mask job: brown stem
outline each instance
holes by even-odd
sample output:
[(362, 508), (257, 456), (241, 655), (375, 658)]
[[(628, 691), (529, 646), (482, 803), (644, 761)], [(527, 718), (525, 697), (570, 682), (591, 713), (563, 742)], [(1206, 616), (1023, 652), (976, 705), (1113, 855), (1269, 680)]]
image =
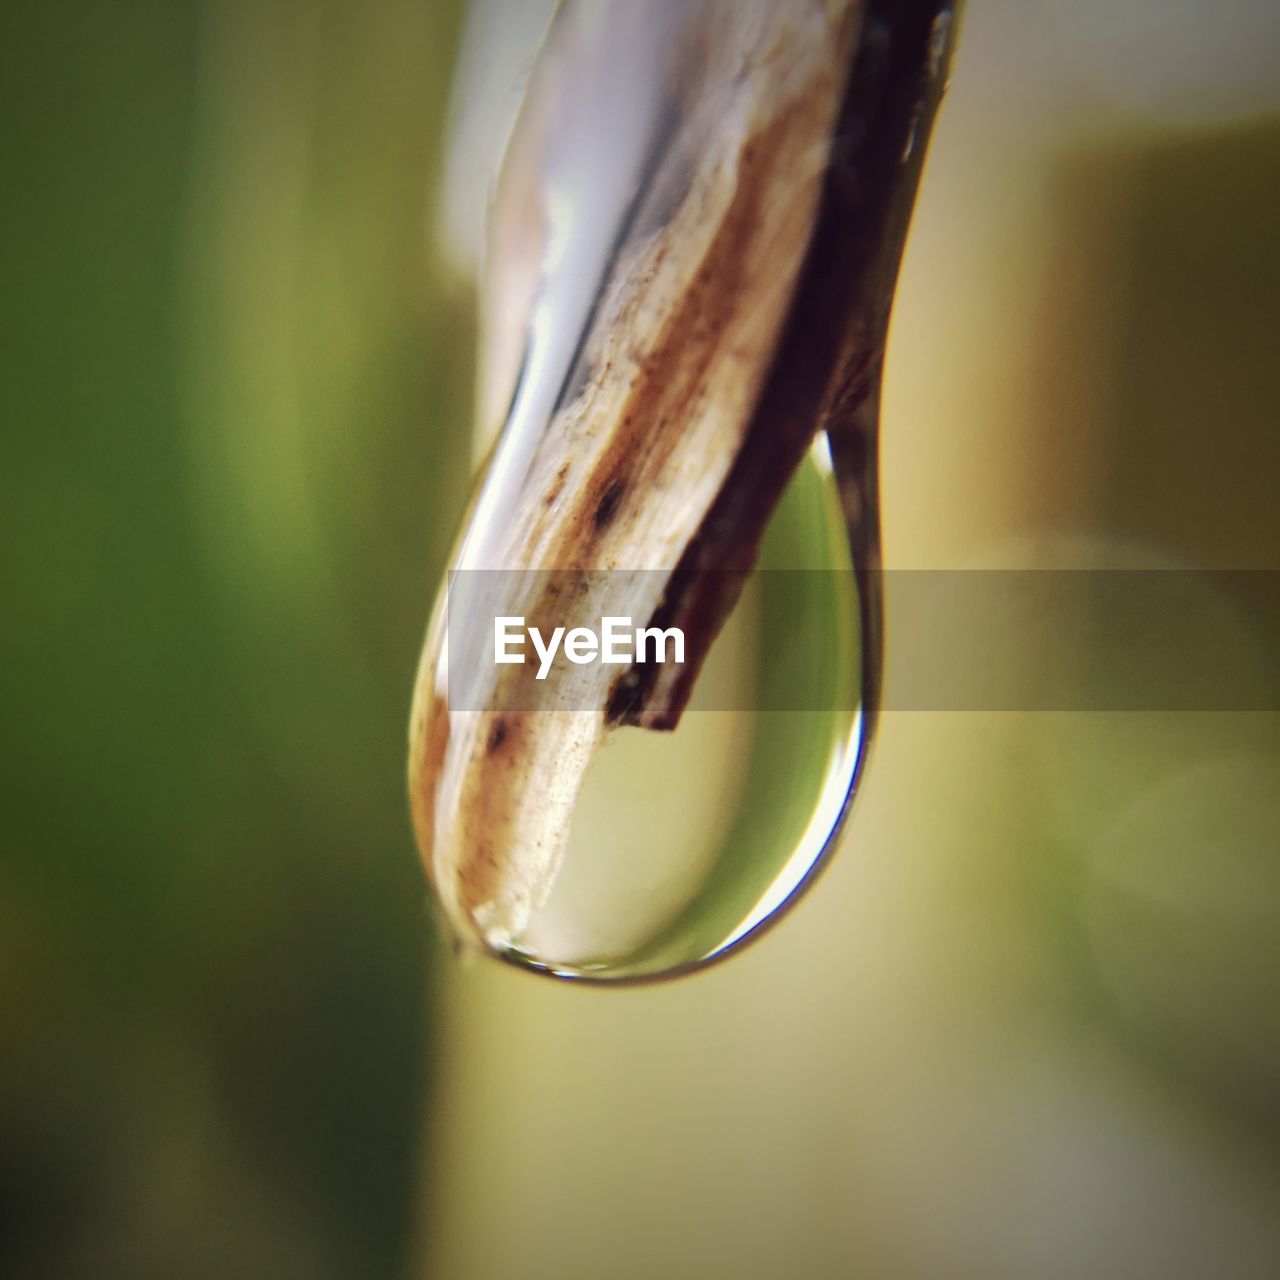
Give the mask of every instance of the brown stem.
[(816, 432), (827, 430), (846, 461), (840, 472), (852, 481), (844, 501), (859, 565), (878, 560), (878, 523), (874, 505), (879, 386), (892, 299), (929, 130), (943, 91), (956, 14), (954, 0), (882, 0), (867, 7), (837, 124), (830, 165), (813, 234), (777, 351), (733, 468), (676, 569), (650, 625), (684, 630), (687, 661), (679, 666), (648, 663), (634, 667), (613, 687), (608, 708), (608, 721), (664, 730), (675, 728), (713, 641), (738, 599), (747, 571), (755, 564), (765, 526)]

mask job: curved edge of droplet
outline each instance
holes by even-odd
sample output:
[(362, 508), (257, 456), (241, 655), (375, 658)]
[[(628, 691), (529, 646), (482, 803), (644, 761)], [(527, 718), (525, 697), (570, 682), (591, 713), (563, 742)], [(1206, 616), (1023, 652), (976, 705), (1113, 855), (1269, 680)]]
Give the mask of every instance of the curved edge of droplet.
[[(876, 716), (874, 708), (864, 703), (856, 712), (846, 742), (848, 762), (829, 775), (823, 786), (824, 795), (805, 832), (826, 831), (809, 842), (804, 839), (791, 860), (798, 868), (794, 879), (776, 898), (768, 892), (730, 937), (711, 951), (686, 962), (646, 972), (616, 973), (604, 961), (598, 966), (559, 965), (542, 960), (516, 946), (488, 952), (492, 957), (517, 970), (585, 987), (604, 988), (633, 987), (663, 984), (709, 970), (760, 939), (784, 918), (807, 893), (830, 862), (841, 839), (869, 760)], [(788, 875), (785, 868), (774, 883), (785, 882)], [(815, 854), (807, 852), (821, 840)]]

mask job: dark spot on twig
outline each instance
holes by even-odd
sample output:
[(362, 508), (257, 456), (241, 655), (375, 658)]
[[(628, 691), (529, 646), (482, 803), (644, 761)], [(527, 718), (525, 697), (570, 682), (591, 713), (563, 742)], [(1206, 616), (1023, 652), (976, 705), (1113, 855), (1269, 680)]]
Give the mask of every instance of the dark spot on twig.
[(507, 740), (508, 734), (508, 727), (505, 719), (499, 718), (494, 722), (489, 735), (487, 746), (488, 752), (493, 753), (499, 750)]
[(593, 518), (594, 527), (598, 530), (605, 528), (613, 520), (622, 497), (626, 489), (626, 481), (619, 477), (615, 477), (606, 487), (597, 505)]
[(544, 497), (544, 505), (549, 508), (553, 506), (559, 498), (565, 486), (569, 471), (569, 463), (565, 462), (559, 467), (551, 487)]

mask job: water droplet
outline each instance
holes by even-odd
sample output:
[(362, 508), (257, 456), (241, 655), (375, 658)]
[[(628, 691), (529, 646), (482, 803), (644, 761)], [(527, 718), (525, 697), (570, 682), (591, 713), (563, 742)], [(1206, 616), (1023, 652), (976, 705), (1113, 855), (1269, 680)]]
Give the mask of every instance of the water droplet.
[[(482, 329), (481, 434), (504, 419), (423, 648), (411, 726), (410, 795), (423, 860), (445, 915), (461, 942), (530, 969), (566, 978), (620, 982), (680, 974), (732, 951), (784, 911), (830, 854), (866, 757), (880, 674), (874, 432), (884, 327), (915, 175), (901, 166), (905, 137), (925, 130), (940, 65), (919, 14), (900, 29), (853, 21), (858, 6), (729, 6), (663, 3), (638, 22), (628, 6), (564, 5), (535, 71), (499, 182)], [(691, 662), (623, 667), (549, 659), (544, 674), (498, 662), (494, 626), (514, 618), (544, 634), (614, 615), (685, 630)], [(883, 97), (853, 91), (850, 63), (874, 57), (866, 79)]]
[[(792, 903), (832, 852), (869, 748), (878, 673), (878, 579), (866, 558), (855, 560), (855, 547), (866, 546), (865, 526), (850, 529), (828, 438), (820, 436), (786, 491), (763, 541), (759, 568), (711, 650), (690, 706), (672, 734), (625, 726), (612, 730), (593, 753), (575, 802), (566, 846), (549, 885), (499, 928), (491, 898), (469, 900), (444, 883), (449, 873), (436, 868), (434, 880), (455, 933), (510, 962), (561, 977), (607, 981), (641, 980), (681, 973), (717, 959), (759, 932)], [(447, 757), (448, 739), (479, 719), (490, 725), (483, 743), (473, 734), (471, 751), (502, 754), (517, 715), (494, 715), (448, 706), (448, 637), (458, 631), (442, 623), (447, 595), (442, 600), (424, 667), (437, 673), (438, 704), (427, 715)], [(457, 806), (431, 815), (432, 837), (450, 847), (460, 838), (485, 846), (486, 859), (510, 852), (492, 843), (493, 832), (459, 832)], [(428, 774), (436, 798), (447, 790), (442, 763)], [(538, 714), (598, 720), (599, 715), (572, 710)]]
[(760, 571), (712, 650), (693, 704), (670, 736), (627, 727), (616, 730), (593, 760), (577, 804), (565, 857), (550, 895), (503, 951), (504, 958), (565, 977), (634, 980), (683, 972), (721, 957), (764, 928), (796, 898), (833, 850), (866, 755), (874, 715), (865, 695), (861, 636), (875, 627), (875, 603), (858, 590), (836, 482), (819, 447), (796, 475), (766, 537)]

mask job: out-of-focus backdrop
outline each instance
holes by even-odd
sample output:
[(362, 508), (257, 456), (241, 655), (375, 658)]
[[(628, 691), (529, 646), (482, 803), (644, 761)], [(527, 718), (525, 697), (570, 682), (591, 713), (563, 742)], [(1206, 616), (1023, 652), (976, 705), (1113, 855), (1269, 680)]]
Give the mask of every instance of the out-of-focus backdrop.
[[(215, 0), (8, 6), (0, 51), (4, 122), (3, 268), (4, 798), (0, 837), (0, 1274), (9, 1277), (699, 1277), (1271, 1277), (1280, 1273), (1280, 729), (1270, 714), (886, 715), (865, 787), (833, 869), (780, 929), (718, 970), (652, 990), (590, 992), (452, 958), (431, 922), (402, 799), (404, 720), (421, 625), (469, 487), (474, 265), (488, 179), (549, 5), (508, 0), (449, 3)], [(972, 1), (904, 263), (889, 360), (883, 466), (886, 563), (898, 567), (1170, 565), (1280, 569), (1280, 10), (1266, 0)], [(1227, 627), (1251, 627), (1226, 600), (1205, 602)]]
[(427, 230), (460, 14), (452, 4), (150, 0), (118, 4), (6, 5), (0, 47), (3, 111), (4, 451), (0, 498), (6, 581), (1, 672), (5, 753), (0, 865), (0, 1275), (7, 1277), (365, 1277), (405, 1273), (434, 1065), (441, 1050), (424, 888), (408, 829), (403, 779), (407, 697), (430, 593), (466, 494), (470, 303), (436, 283)]

